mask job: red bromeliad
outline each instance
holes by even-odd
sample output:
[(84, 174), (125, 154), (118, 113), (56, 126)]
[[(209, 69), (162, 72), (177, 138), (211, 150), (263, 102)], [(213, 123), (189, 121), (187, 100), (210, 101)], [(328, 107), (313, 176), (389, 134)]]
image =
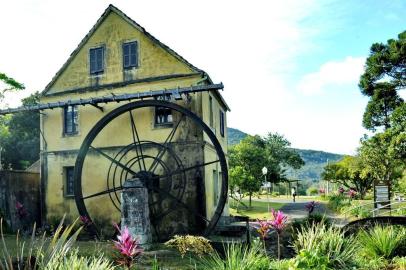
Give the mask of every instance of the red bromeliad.
[(118, 241), (113, 241), (115, 249), (119, 251), (119, 256), (120, 258), (116, 261), (121, 265), (123, 265), (130, 269), (132, 265), (138, 257), (142, 254), (143, 250), (139, 245), (138, 240), (133, 238), (129, 231), (127, 227), (124, 227), (121, 231), (117, 224), (113, 224), (119, 233), (117, 237)]
[(282, 232), (285, 227), (286, 227), (288, 218), (287, 217), (282, 211), (278, 210), (277, 212), (273, 209), (272, 208), (272, 213), (273, 219), (270, 223), (271, 227), (275, 229), (278, 233), (278, 234)]
[(280, 259), (281, 252), (280, 249), (280, 235), (287, 225), (288, 218), (282, 211), (278, 210), (277, 212), (273, 209), (272, 208), (272, 213), (273, 219), (270, 223), (271, 227), (275, 229), (277, 233), (278, 245), (278, 259)]
[(259, 228), (257, 230), (260, 235), (261, 239), (264, 240), (268, 236), (270, 229), (270, 222), (266, 220), (261, 221), (261, 220), (258, 219)]
[(317, 205), (317, 202), (313, 201), (310, 202), (305, 205), (307, 206), (305, 206), (308, 211), (309, 216), (312, 212), (313, 212)]

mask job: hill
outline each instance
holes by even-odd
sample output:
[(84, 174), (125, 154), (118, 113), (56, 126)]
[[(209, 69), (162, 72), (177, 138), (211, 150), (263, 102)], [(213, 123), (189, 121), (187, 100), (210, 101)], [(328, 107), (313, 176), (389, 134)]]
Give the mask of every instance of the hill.
[[(305, 162), (305, 164), (302, 168), (298, 170), (290, 169), (287, 170), (286, 175), (289, 179), (310, 180), (313, 181), (318, 181), (325, 165), (329, 162), (335, 162), (341, 159), (343, 155), (321, 151), (305, 149), (295, 149), (299, 154)], [(248, 134), (240, 130), (232, 128), (228, 128), (228, 142), (229, 146), (237, 144), (244, 138), (248, 135)]]

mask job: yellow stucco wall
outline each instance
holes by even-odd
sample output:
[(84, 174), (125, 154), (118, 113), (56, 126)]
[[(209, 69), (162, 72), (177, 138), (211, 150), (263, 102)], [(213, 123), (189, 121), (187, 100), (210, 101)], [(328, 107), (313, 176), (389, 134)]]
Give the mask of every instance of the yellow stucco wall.
[[(45, 94), (41, 98), (41, 103), (60, 101), (124, 93), (130, 93), (190, 86), (202, 83), (202, 75), (200, 74), (155, 43), (118, 14), (111, 12), (78, 51), (49, 87)], [(66, 177), (64, 167), (73, 166), (76, 159), (76, 152), (80, 147), (85, 137), (90, 130), (100, 119), (111, 111), (127, 102), (100, 104), (103, 108), (103, 112), (92, 106), (78, 106), (78, 123), (79, 131), (76, 135), (68, 136), (63, 134), (63, 109), (45, 110), (41, 118), (41, 124), (43, 139), (41, 147), (47, 158), (46, 178), (46, 204), (48, 216), (61, 216), (66, 213), (73, 218), (77, 216), (76, 206), (74, 200), (64, 196), (65, 184)], [(122, 60), (122, 46), (123, 42), (135, 40), (138, 42), (139, 66), (131, 71), (134, 79), (148, 78), (176, 74), (192, 74), (187, 77), (136, 83), (112, 89), (104, 89), (100, 87), (97, 91), (79, 92), (69, 91), (78, 88), (88, 87), (92, 85), (92, 78), (89, 74), (89, 49), (101, 45), (105, 46), (105, 70), (99, 79), (98, 85), (120, 82), (124, 81), (124, 76)], [(176, 102), (197, 113), (208, 123), (210, 115), (208, 101), (211, 94), (213, 102), (213, 129), (223, 147), (224, 152), (227, 152), (227, 133), (225, 116), (225, 136), (221, 136), (219, 130), (219, 109), (223, 110), (226, 116), (226, 110), (215, 93), (205, 93), (192, 94), (192, 102), (187, 104), (183, 101)], [(124, 115), (106, 127), (94, 143), (98, 147), (121, 146), (132, 142), (129, 115)], [(90, 165), (83, 171), (84, 179), (82, 184), (87, 194), (98, 192), (106, 188), (105, 184), (100, 184), (110, 163), (107, 159), (97, 156), (91, 156), (86, 160)], [(147, 139), (152, 141), (163, 142), (173, 128), (154, 127), (154, 111), (150, 109), (142, 109), (134, 116), (138, 126), (143, 126), (139, 131), (141, 140)], [(213, 170), (221, 172), (218, 165), (206, 166), (204, 174), (206, 202), (206, 210), (207, 216), (211, 216), (215, 207), (213, 191)], [(107, 202), (108, 197), (91, 199), (86, 206), (93, 212), (112, 219), (117, 219), (117, 212), (111, 204)], [(214, 153), (207, 145), (203, 152), (205, 162), (215, 159)], [(191, 130), (181, 130), (173, 140), (189, 138)], [(228, 207), (226, 207), (224, 214), (228, 214)], [(111, 216), (114, 211), (116, 215)], [(69, 150), (74, 152), (65, 152)]]
[(181, 62), (162, 48), (154, 43), (139, 30), (130, 24), (117, 14), (112, 11), (78, 52), (78, 53), (51, 87), (49, 93), (61, 92), (67, 89), (76, 88), (90, 85), (91, 77), (89, 74), (89, 49), (101, 46), (105, 46), (105, 72), (100, 77), (100, 84), (105, 84), (115, 82), (123, 81), (122, 56), (122, 43), (130, 41), (138, 41), (139, 55), (139, 68), (133, 69), (134, 77), (139, 79), (171, 74), (182, 74), (194, 72), (186, 64)]

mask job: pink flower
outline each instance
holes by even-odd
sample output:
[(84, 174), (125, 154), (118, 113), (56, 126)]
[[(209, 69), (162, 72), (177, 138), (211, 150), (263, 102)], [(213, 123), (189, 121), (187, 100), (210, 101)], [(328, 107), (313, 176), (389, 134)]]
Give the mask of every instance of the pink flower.
[(319, 191), (320, 194), (325, 194), (325, 189), (324, 188), (320, 188)]
[(85, 216), (80, 216), (80, 220), (86, 228), (88, 226), (91, 224), (92, 224), (92, 222), (89, 217)]
[(270, 230), (270, 226), (271, 226), (269, 221), (265, 220), (262, 221), (258, 219), (259, 228), (257, 230), (261, 237), (261, 239), (265, 239), (268, 235)]
[(119, 234), (117, 237), (118, 241), (113, 241), (115, 250), (118, 250), (122, 258), (117, 261), (121, 264), (123, 264), (127, 266), (127, 268), (131, 266), (135, 258), (139, 257), (142, 254), (143, 250), (139, 245), (139, 243), (137, 239), (133, 239), (133, 238), (129, 231), (127, 227), (124, 227), (121, 231), (116, 223), (115, 225), (114, 223), (114, 227), (118, 230)]
[(316, 208), (317, 204), (315, 201), (312, 201), (308, 203), (305, 205), (305, 207), (308, 211), (309, 214), (311, 214), (314, 210)]
[(350, 198), (354, 198), (357, 194), (357, 192), (355, 190), (351, 189), (348, 191), (348, 195)]
[(286, 227), (288, 218), (282, 211), (278, 210), (277, 213), (273, 208), (272, 211), (273, 220), (270, 221), (270, 226), (277, 231), (278, 234), (280, 234), (283, 230)]
[(345, 191), (343, 187), (340, 187), (338, 190), (339, 195), (340, 194), (343, 194)]
[(28, 214), (23, 204), (18, 201), (17, 201), (15, 205), (16, 209), (16, 214), (19, 219), (21, 219), (25, 218)]

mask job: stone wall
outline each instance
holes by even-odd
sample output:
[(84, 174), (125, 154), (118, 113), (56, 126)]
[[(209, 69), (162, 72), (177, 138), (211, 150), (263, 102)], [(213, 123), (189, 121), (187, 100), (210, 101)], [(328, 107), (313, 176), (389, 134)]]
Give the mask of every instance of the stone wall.
[[(21, 171), (6, 171), (0, 171), (0, 211), (4, 216), (5, 222), (7, 223), (8, 227), (15, 231), (22, 228), (29, 229), (35, 221), (39, 225), (41, 220), (40, 203), (40, 173)], [(25, 208), (19, 213), (23, 215), (19, 218), (16, 205), (18, 201)]]

